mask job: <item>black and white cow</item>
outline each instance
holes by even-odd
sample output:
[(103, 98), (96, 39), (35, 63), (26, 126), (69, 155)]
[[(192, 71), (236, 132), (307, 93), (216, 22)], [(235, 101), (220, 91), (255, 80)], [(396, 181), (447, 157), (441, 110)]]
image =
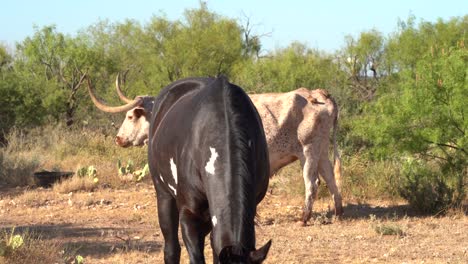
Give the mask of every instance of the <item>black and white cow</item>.
[[(257, 205), (265, 196), (269, 179), (269, 162), (266, 141), (261, 120), (252, 102), (241, 88), (231, 83), (224, 77), (217, 78), (189, 78), (175, 82), (164, 88), (154, 100), (154, 105), (150, 120), (148, 143), (148, 160), (157, 195), (159, 223), (165, 240), (164, 257), (166, 263), (179, 263), (181, 250), (178, 239), (178, 227), (180, 222), (184, 242), (188, 251), (191, 263), (204, 263), (204, 238), (211, 230), (211, 242), (214, 263), (261, 263), (266, 257), (272, 241), (256, 251), (254, 219)], [(146, 99), (138, 96), (134, 102), (128, 102), (128, 107), (134, 107)], [(93, 101), (99, 103), (88, 87)]]

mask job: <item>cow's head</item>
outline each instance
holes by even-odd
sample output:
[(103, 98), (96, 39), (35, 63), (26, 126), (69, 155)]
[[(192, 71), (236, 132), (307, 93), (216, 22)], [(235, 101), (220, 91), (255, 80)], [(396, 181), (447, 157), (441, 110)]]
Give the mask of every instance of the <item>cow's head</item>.
[(127, 111), (126, 116), (121, 126), (115, 139), (115, 143), (121, 147), (140, 146), (147, 143), (149, 127), (149, 123), (154, 101), (154, 97), (150, 96), (138, 96), (132, 100), (124, 96), (120, 89), (119, 80), (119, 74), (116, 79), (116, 89), (119, 96), (126, 104), (121, 106), (108, 106), (98, 100), (96, 96), (93, 94), (90, 80), (88, 79), (88, 90), (91, 98), (96, 107), (105, 112), (116, 113)]
[(219, 255), (219, 262), (223, 264), (226, 263), (234, 263), (257, 264), (261, 264), (266, 258), (271, 245), (271, 240), (258, 250), (254, 250), (249, 252), (240, 247), (231, 246), (225, 247), (222, 249)]

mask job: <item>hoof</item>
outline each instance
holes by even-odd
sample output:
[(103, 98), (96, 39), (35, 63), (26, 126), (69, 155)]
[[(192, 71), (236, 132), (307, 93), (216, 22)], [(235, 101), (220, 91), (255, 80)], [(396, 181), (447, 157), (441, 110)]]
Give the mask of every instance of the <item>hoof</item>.
[(307, 222), (301, 221), (297, 221), (296, 224), (298, 226), (303, 227), (307, 226)]
[(342, 216), (344, 212), (342, 208), (339, 208), (335, 209), (335, 216), (338, 216), (336, 217)]

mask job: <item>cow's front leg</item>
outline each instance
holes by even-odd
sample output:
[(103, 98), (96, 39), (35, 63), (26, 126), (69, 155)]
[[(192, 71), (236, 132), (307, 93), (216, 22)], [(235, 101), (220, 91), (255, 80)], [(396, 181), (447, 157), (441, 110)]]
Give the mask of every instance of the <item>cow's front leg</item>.
[(335, 211), (335, 215), (339, 216), (343, 214), (342, 199), (341, 195), (338, 189), (333, 171), (333, 168), (326, 152), (325, 155), (321, 155), (321, 157), (319, 165), (319, 171), (320, 175), (324, 178), (328, 188), (333, 197), (334, 201)]
[(312, 148), (306, 148), (304, 152), (304, 157), (300, 158), (303, 165), (303, 175), (305, 186), (305, 203), (303, 211), (302, 221), (301, 225), (306, 225), (307, 221), (311, 218), (313, 204), (314, 200), (317, 196), (318, 192), (318, 155), (314, 152)]
[(189, 209), (185, 209), (181, 211), (180, 220), (182, 232), (183, 239), (188, 252), (191, 264), (205, 263), (204, 252), (204, 244), (205, 236), (210, 232), (211, 228), (211, 223), (204, 221), (200, 216), (193, 214)]
[(175, 198), (169, 193), (159, 184), (156, 188), (157, 192), (157, 196), (158, 212), (159, 223), (164, 239), (164, 260), (166, 264), (173, 263), (180, 263), (180, 255), (181, 249), (178, 238), (178, 231), (179, 215), (177, 207)]

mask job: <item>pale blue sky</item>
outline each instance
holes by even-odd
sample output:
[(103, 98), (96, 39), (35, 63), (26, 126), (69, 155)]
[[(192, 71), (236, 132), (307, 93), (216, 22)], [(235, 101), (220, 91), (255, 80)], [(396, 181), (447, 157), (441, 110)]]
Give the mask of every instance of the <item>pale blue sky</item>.
[[(434, 22), (439, 18), (446, 20), (452, 17), (468, 15), (468, 0), (445, 0), (441, 1), (425, 0), (393, 0), (389, 1), (369, 0), (325, 0), (321, 1), (293, 0), (282, 1), (266, 0), (237, 0), (233, 1), (207, 0), (208, 8), (212, 11), (225, 16), (242, 20), (249, 17), (256, 33), (261, 34), (271, 32), (270, 36), (262, 38), (264, 50), (269, 51), (286, 46), (295, 40), (305, 43), (311, 47), (331, 52), (342, 47), (345, 35), (356, 35), (360, 32), (374, 28), (385, 35), (396, 30), (398, 18), (406, 20), (411, 13), (419, 20)], [(182, 18), (183, 11), (187, 8), (195, 8), (199, 6), (199, 0), (166, 0), (162, 1), (138, 0), (127, 1), (117, 0), (76, 0), (72, 1), (46, 0), (7, 0), (0, 4), (0, 41), (8, 46), (13, 47), (15, 43), (34, 33), (33, 24), (40, 27), (53, 24), (57, 26), (58, 31), (72, 35), (79, 30), (104, 19), (108, 19), (112, 22), (122, 21), (127, 18), (136, 20), (143, 24), (147, 23), (153, 15), (164, 13), (169, 19), (174, 20)]]

